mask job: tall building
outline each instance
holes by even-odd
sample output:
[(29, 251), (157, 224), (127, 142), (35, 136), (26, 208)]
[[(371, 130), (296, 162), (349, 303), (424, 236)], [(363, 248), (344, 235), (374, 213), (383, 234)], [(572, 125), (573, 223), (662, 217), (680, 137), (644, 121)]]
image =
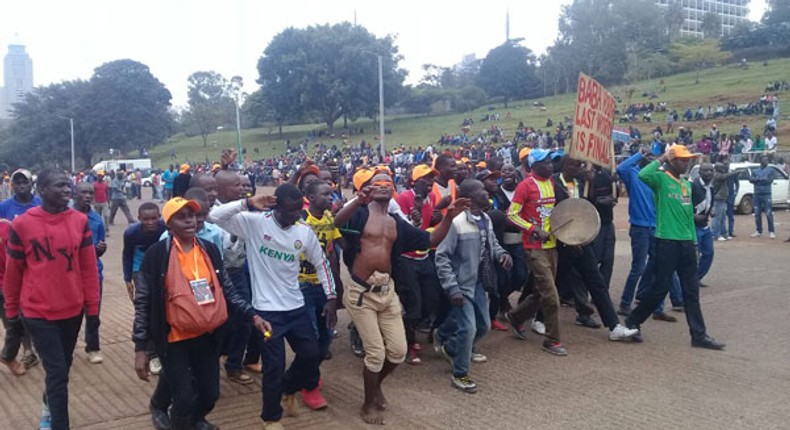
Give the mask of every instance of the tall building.
[(679, 33), (683, 36), (703, 37), (702, 24), (704, 16), (710, 12), (716, 13), (721, 20), (721, 35), (728, 35), (736, 25), (740, 23), (748, 20), (749, 6), (750, 0), (657, 0), (656, 2), (659, 6), (668, 7), (672, 4), (681, 4), (684, 17), (684, 22)]
[(33, 90), (33, 78), (32, 61), (25, 49), (25, 45), (12, 44), (8, 46), (8, 52), (4, 58), (3, 79), (4, 85), (0, 90), (0, 119), (6, 119), (10, 118), (12, 108), (13, 104), (22, 101), (25, 95)]

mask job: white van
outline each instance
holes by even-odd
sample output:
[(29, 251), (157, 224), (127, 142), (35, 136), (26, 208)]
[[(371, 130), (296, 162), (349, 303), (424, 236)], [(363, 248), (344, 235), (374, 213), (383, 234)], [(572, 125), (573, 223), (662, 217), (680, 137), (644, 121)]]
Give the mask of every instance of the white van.
[(113, 170), (115, 171), (121, 169), (127, 172), (139, 169), (146, 172), (152, 169), (151, 158), (144, 158), (142, 159), (118, 159), (106, 160), (99, 162), (92, 167), (94, 171), (102, 170), (107, 171)]

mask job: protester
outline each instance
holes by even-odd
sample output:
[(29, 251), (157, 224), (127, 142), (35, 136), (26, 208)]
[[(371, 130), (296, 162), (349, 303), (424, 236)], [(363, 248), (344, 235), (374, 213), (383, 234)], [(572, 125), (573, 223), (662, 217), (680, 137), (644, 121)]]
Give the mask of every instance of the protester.
[(436, 266), (443, 287), (453, 306), (447, 318), (434, 335), (434, 342), (453, 365), (451, 382), (454, 387), (466, 392), (473, 393), (477, 391), (477, 384), (468, 376), (470, 362), (481, 363), (487, 361), (487, 357), (474, 350), (476, 343), (488, 332), (490, 323), (486, 293), (497, 288), (495, 264), (509, 270), (512, 266), (512, 259), (499, 244), (494, 234), (491, 221), (482, 209), (489, 205), (488, 194), (482, 182), (469, 178), (459, 186), (458, 197), (470, 199), (470, 209), (454, 217), (449, 232), (437, 249)]
[(161, 176), (162, 181), (164, 185), (164, 200), (170, 200), (173, 196), (173, 183), (177, 175), (177, 174), (174, 170), (174, 165), (170, 163), (169, 169), (163, 172)]
[(753, 201), (756, 230), (751, 236), (753, 238), (761, 237), (763, 233), (762, 214), (765, 213), (768, 224), (768, 230), (771, 240), (776, 238), (775, 232), (772, 205), (772, 186), (775, 173), (773, 168), (768, 166), (768, 156), (762, 156), (760, 162), (760, 167), (752, 169), (749, 181), (754, 185), (754, 190)]
[(110, 183), (110, 204), (109, 225), (114, 225), (114, 220), (118, 209), (120, 208), (127, 220), (128, 224), (133, 224), (134, 221), (131, 214), (127, 201), (126, 188), (127, 182), (125, 172), (121, 171), (116, 171)]
[(698, 257), (698, 266), (697, 277), (701, 287), (706, 285), (701, 282), (712, 266), (714, 256), (713, 235), (708, 224), (713, 206), (713, 189), (714, 167), (711, 163), (702, 163), (699, 169), (699, 177), (692, 182), (692, 203), (694, 207), (694, 220), (696, 232), (696, 237)]
[[(100, 169), (97, 173), (96, 180), (92, 185), (94, 189), (94, 199), (93, 208), (101, 217), (105, 227), (109, 226), (109, 187), (105, 179), (105, 171)], [(109, 231), (108, 229), (105, 236), (109, 236)]]
[(190, 186), (190, 182), (192, 177), (191, 172), (191, 166), (188, 164), (182, 164), (179, 169), (178, 175), (174, 178), (173, 183), (173, 197), (182, 197), (183, 195)]
[(261, 332), (272, 332), (271, 325), (254, 312), (250, 305), (238, 296), (223, 266), (219, 250), (214, 244), (196, 237), (196, 213), (202, 209), (197, 201), (176, 197), (168, 201), (163, 208), (163, 219), (170, 232), (170, 237), (151, 246), (145, 253), (135, 291), (135, 314), (133, 339), (135, 344), (135, 371), (141, 380), (149, 381), (149, 363), (148, 344), (153, 342), (159, 357), (163, 358), (163, 375), (172, 394), (172, 407), (169, 418), (171, 430), (207, 430), (220, 428), (205, 420), (219, 396), (219, 357), (220, 339), (217, 331), (226, 322), (229, 311), (241, 313)]
[(87, 216), (68, 207), (71, 196), (71, 184), (68, 176), (61, 171), (50, 169), (39, 173), (37, 187), (43, 206), (30, 209), (13, 221), (7, 247), (8, 251), (4, 284), (6, 314), (12, 331), (20, 331), (23, 321), (42, 360), (46, 375), (45, 390), (40, 427), (62, 430), (69, 428), (68, 395), (68, 377), (84, 311), (89, 319), (89, 326), (98, 326), (99, 298), (99, 279), (96, 254)]

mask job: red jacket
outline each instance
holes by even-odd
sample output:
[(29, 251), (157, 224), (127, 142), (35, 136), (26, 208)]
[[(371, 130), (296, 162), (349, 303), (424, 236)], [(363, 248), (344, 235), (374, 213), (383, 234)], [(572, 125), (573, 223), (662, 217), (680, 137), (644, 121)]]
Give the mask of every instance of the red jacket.
[(14, 219), (7, 243), (7, 257), (3, 287), (6, 301), (5, 305), (8, 318), (14, 318), (21, 312), (27, 318), (40, 318), (48, 320), (60, 320), (77, 316), (86, 308), (88, 316), (97, 316), (99, 309), (99, 282), (96, 253), (86, 215), (72, 209), (56, 214), (49, 213), (37, 206)]

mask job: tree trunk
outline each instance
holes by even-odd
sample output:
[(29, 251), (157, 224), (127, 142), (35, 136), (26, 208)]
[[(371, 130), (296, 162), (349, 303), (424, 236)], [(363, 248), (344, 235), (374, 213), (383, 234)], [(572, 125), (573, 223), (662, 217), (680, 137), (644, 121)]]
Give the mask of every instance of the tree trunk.
[(701, 64), (697, 66), (695, 84), (699, 84), (699, 77), (702, 66)]
[(509, 98), (508, 96), (505, 96), (504, 101), (504, 108), (506, 109), (508, 108), (508, 104)]
[(342, 128), (347, 129), (348, 127), (348, 116), (345, 114), (343, 115), (344, 127)]
[(207, 142), (208, 134), (206, 133), (201, 133), (201, 135), (204, 145), (204, 147), (207, 147)]

